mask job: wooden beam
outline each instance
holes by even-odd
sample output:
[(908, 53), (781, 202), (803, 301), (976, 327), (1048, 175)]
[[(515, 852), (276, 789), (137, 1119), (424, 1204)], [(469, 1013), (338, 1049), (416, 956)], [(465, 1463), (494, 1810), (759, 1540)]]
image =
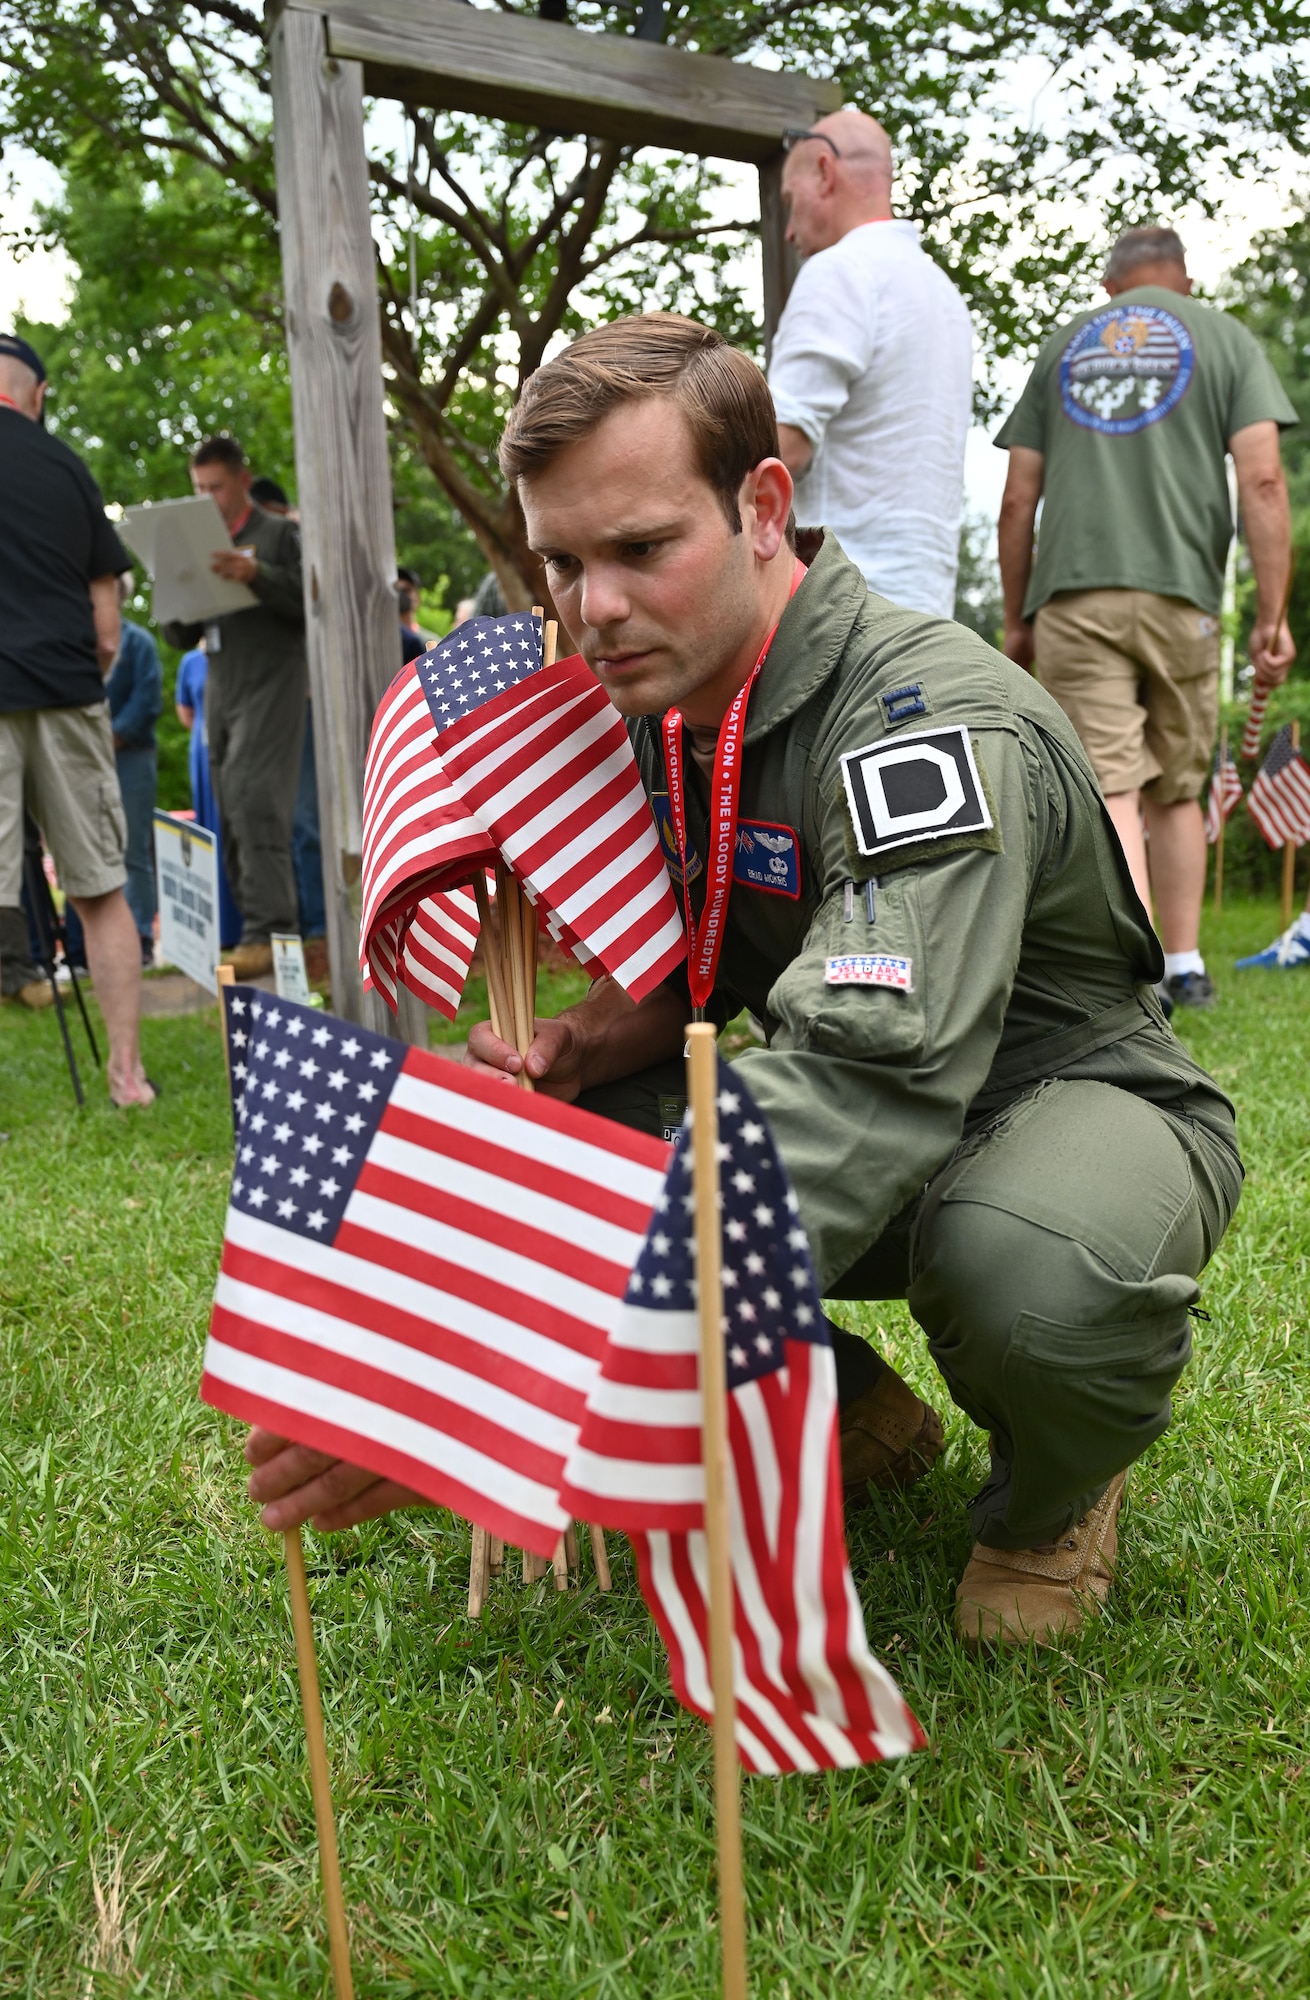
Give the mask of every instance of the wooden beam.
[[(395, 1034), (392, 1018), (380, 1001), (363, 993), (358, 968), (363, 769), (376, 702), (401, 665), (391, 493), (383, 400), (382, 361), (363, 125), (363, 75), (360, 66), (330, 56), (323, 15), (288, 7), (274, 23), (270, 37), (276, 169), (295, 438), (296, 471), (304, 554), (308, 640), (333, 1003), (337, 1015)], [(424, 1027), (418, 1003), (403, 1019), (416, 1040)]]
[(781, 174), (784, 155), (779, 151), (759, 166), (760, 231), (762, 256), (765, 362), (770, 362), (776, 330), (799, 267), (796, 252), (786, 238), (786, 214), (781, 195)]
[[(363, 62), (368, 91), (414, 103), (631, 143), (753, 161), (764, 161), (777, 152), (784, 127), (808, 125), (841, 105), (840, 85), (799, 74), (767, 71), (629, 36), (586, 33), (564, 25), (443, 0), (321, 0), (331, 54)], [(290, 0), (289, 12), (308, 6), (310, 0)]]

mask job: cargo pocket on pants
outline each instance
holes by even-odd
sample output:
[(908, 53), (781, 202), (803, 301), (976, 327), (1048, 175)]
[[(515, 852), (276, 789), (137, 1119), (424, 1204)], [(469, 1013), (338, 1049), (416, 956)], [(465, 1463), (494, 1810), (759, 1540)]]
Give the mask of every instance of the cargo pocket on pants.
[(1150, 1282), (1159, 1308), (1146, 1317), (1115, 1324), (1089, 1325), (1062, 1324), (1025, 1311), (1015, 1321), (1003, 1370), (1005, 1394), (1016, 1444), (1008, 1513), (1012, 1522), (1049, 1517), (1056, 1496), (1079, 1509), (1118, 1471), (1134, 1461), (1167, 1429), (1171, 1414), (1171, 1392), (1191, 1358), (1192, 1344), (1188, 1308), (1198, 1295), (1195, 1280), (1181, 1274), (1165, 1274)]

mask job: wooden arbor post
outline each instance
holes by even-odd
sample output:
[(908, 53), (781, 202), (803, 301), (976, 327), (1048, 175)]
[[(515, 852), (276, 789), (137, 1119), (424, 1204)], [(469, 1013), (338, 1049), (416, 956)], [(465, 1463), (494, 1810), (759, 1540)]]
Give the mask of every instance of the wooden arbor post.
[(358, 968), (363, 772), (371, 723), (379, 698), (401, 665), (393, 521), (383, 393), (380, 332), (364, 138), (362, 66), (331, 55), (323, 15), (288, 7), (274, 22), (271, 39), (275, 148), (295, 439), (296, 473), (304, 552), (308, 644), (333, 1003), (341, 1017), (395, 1033), (388, 1010), (363, 994)]
[[(782, 132), (838, 108), (841, 92), (835, 83), (749, 67), (632, 36), (605, 35), (449, 0), (269, 0), (275, 151), (305, 573), (309, 650), (334, 1006), (342, 1016), (395, 1033), (386, 1009), (362, 995), (357, 967), (363, 766), (374, 707), (399, 665), (394, 544), (363, 112), (364, 90), (418, 104), (541, 125), (546, 129), (749, 161), (759, 167), (767, 346), (795, 270), (785, 242), (779, 189)], [(402, 997), (400, 1033), (422, 1040), (424, 1009), (408, 994)]]

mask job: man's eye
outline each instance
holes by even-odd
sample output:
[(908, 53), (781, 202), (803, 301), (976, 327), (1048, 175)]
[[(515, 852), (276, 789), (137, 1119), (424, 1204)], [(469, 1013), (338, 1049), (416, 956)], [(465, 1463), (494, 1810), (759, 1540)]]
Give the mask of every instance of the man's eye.
[(659, 542), (654, 540), (631, 541), (624, 545), (624, 553), (630, 557), (641, 559), (653, 554), (660, 546)]
[(577, 567), (576, 559), (566, 554), (553, 553), (546, 555), (543, 559), (546, 567), (557, 575), (561, 577)]

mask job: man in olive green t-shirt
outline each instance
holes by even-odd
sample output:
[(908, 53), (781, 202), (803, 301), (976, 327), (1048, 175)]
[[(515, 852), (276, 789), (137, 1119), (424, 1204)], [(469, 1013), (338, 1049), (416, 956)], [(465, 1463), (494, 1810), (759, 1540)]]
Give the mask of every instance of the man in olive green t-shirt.
[[(1131, 229), (1114, 245), (1103, 282), (1113, 304), (1085, 312), (1052, 334), (996, 443), (1011, 454), (999, 530), (1007, 655), (1036, 674), (1069, 714), (1093, 765), (1144, 904), (1154, 907), (1166, 957), (1165, 988), (1175, 1004), (1210, 1005), (1215, 995), (1198, 948), (1206, 842), (1199, 798), (1210, 765), (1218, 702), (1219, 617), (1232, 520), (1224, 454), (1231, 451), (1258, 597), (1249, 653), (1260, 683), (1284, 680), (1294, 652), (1285, 617), (1291, 523), (1278, 432), (1298, 420), (1262, 349), (1238, 321), (1192, 301), (1182, 243), (1170, 228)], [(1039, 498), (1044, 505), (1035, 559), (1032, 545)]]

